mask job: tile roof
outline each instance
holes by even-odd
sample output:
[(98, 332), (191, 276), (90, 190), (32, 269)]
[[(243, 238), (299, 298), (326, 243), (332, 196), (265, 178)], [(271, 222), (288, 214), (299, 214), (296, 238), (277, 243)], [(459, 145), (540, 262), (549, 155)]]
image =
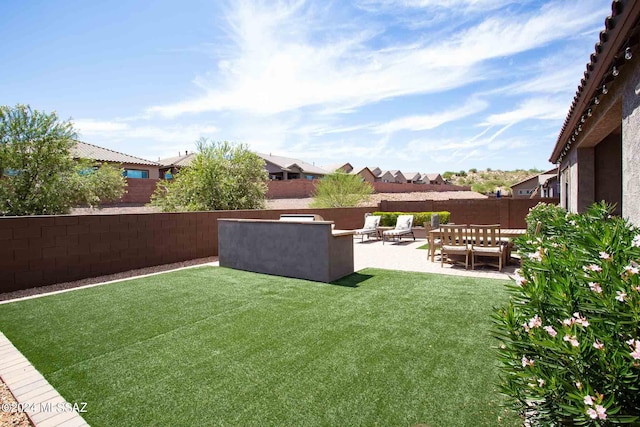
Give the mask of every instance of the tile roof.
[(615, 78), (614, 68), (624, 65), (627, 52), (632, 53), (637, 47), (639, 29), (638, 20), (640, 16), (640, 2), (633, 0), (613, 0), (611, 7), (611, 15), (604, 20), (605, 29), (600, 32), (599, 40), (595, 45), (595, 51), (591, 55), (582, 79), (578, 87), (550, 158), (551, 163), (556, 163), (570, 147), (572, 141), (576, 140), (581, 128), (581, 120), (590, 116), (590, 110), (597, 107), (597, 96), (606, 95), (602, 89), (603, 85), (608, 84)]
[(325, 175), (331, 173), (324, 169), (314, 165), (310, 164), (298, 159), (280, 156), (276, 156), (269, 154), (259, 153), (255, 153), (261, 157), (265, 160), (279, 167), (284, 170), (288, 170), (290, 167), (297, 166), (304, 172), (309, 173), (320, 175)]
[(422, 179), (421, 178), (421, 174), (418, 172), (407, 172), (405, 173), (402, 174), (409, 180), (414, 181)]
[(528, 177), (518, 182), (511, 185), (513, 187), (534, 179), (537, 178), (538, 184), (542, 184), (552, 177), (557, 176), (558, 168), (554, 168), (547, 171), (534, 175)]
[(426, 173), (422, 175), (423, 180), (425, 177), (429, 180), (435, 180), (440, 176), (442, 176), (438, 173)]
[(353, 171), (353, 167), (350, 163), (346, 162), (348, 163), (338, 163), (327, 165), (323, 165), (321, 168), (327, 171), (331, 172), (335, 172), (340, 169), (342, 169), (346, 166), (349, 171), (347, 172)]
[(158, 166), (158, 162), (151, 161), (119, 152), (80, 141), (76, 141), (75, 145), (71, 150), (73, 158), (84, 158), (104, 162), (125, 163)]
[(189, 166), (195, 157), (197, 153), (188, 153), (190, 154), (161, 159), (157, 162), (162, 166), (166, 167), (175, 166), (180, 167)]

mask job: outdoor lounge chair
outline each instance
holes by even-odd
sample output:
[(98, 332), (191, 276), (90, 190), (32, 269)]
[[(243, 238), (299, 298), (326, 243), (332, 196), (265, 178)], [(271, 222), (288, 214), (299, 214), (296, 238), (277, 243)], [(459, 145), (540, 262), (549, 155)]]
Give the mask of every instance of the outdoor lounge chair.
[(370, 215), (366, 217), (365, 222), (363, 228), (354, 230), (354, 236), (361, 236), (361, 241), (363, 241), (365, 234), (369, 240), (370, 235), (377, 235), (377, 228), (379, 225), (382, 216), (376, 216)]
[(500, 229), (500, 225), (470, 225), (473, 238), (473, 242), (471, 246), (472, 262), (472, 270), (475, 269), (477, 256), (490, 257), (497, 257), (499, 262), (495, 263), (483, 262), (482, 264), (498, 267), (499, 271), (502, 271), (503, 266), (506, 262), (505, 257), (507, 253), (505, 246), (509, 243), (501, 240)]
[(410, 234), (415, 242), (415, 236), (412, 229), (414, 219), (413, 215), (400, 215), (397, 217), (395, 229), (383, 231), (383, 244), (387, 239), (392, 238), (390, 239), (396, 238), (399, 240), (404, 236)]
[(441, 225), (440, 228), (441, 252), (441, 267), (443, 266), (445, 259), (450, 262), (455, 262), (450, 257), (450, 255), (465, 255), (465, 269), (468, 269), (468, 261), (470, 249), (465, 239), (465, 226), (461, 225)]

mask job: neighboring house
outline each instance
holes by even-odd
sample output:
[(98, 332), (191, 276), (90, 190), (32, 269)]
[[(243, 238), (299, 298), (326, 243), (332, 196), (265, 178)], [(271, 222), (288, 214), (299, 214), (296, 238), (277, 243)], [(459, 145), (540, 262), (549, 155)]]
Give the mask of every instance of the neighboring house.
[(186, 151), (183, 156), (180, 152), (178, 156), (164, 159), (159, 159), (158, 162), (160, 165), (160, 177), (167, 179), (171, 179), (182, 167), (189, 166), (193, 159), (194, 159), (197, 154)]
[[(260, 157), (265, 160), (265, 167), (271, 180), (314, 179), (320, 178), (330, 172), (324, 169), (297, 159), (280, 156), (274, 156), (270, 154), (255, 153)], [(181, 168), (189, 165), (195, 157), (197, 153), (189, 153), (185, 151), (185, 155), (159, 160), (163, 177), (167, 172), (171, 175), (166, 175), (166, 177), (173, 176)]]
[(606, 18), (605, 25), (577, 91), (549, 161), (558, 165), (560, 170), (560, 205), (572, 212), (581, 212), (597, 200), (617, 205), (614, 213), (620, 214), (640, 226), (640, 130), (640, 52), (637, 45), (640, 35), (640, 1), (617, 0), (612, 3), (612, 15)]
[(372, 167), (374, 168), (369, 168), (369, 169), (373, 174), (377, 179), (383, 171), (378, 167)]
[(255, 153), (266, 161), (266, 168), (269, 174), (269, 179), (274, 180), (308, 179), (309, 180), (321, 178), (330, 172), (324, 169), (297, 159), (280, 156), (276, 156), (269, 154)]
[(376, 176), (375, 180), (376, 182), (395, 183), (396, 181), (396, 177), (389, 171), (382, 171)]
[(71, 150), (73, 158), (84, 158), (97, 161), (98, 162), (111, 164), (124, 169), (124, 177), (132, 179), (138, 179), (159, 178), (159, 163), (133, 156), (80, 141), (76, 141), (75, 145)]
[(406, 182), (411, 183), (421, 183), (421, 174), (417, 172), (407, 172), (402, 174), (405, 176)]
[(322, 168), (330, 172), (334, 172), (341, 171), (349, 174), (358, 175), (362, 178), (363, 181), (370, 182), (374, 182), (376, 177), (371, 170), (367, 167), (355, 167), (349, 163), (341, 163), (325, 166)]
[(373, 173), (367, 166), (359, 168), (355, 168), (351, 171), (349, 173), (355, 174), (360, 176), (363, 180), (364, 181), (372, 183), (376, 181), (376, 177)]
[(353, 166), (349, 163), (339, 163), (330, 165), (324, 166), (321, 168), (331, 173), (335, 172), (340, 171), (347, 173), (351, 173), (352, 169), (353, 171)]
[(446, 183), (441, 174), (437, 173), (426, 173), (421, 175), (421, 182), (427, 184), (443, 185), (446, 184)]
[(557, 172), (555, 175), (549, 178), (541, 185), (540, 189), (540, 193), (541, 197), (548, 198), (555, 198), (559, 197), (560, 192), (559, 191), (559, 182)]
[(399, 183), (405, 183), (408, 181), (407, 180), (403, 173), (399, 170), (393, 170), (389, 172), (394, 176), (395, 181), (392, 182)]
[(511, 186), (511, 191), (514, 198), (550, 197), (558, 197), (558, 191), (557, 186), (549, 185), (549, 181), (554, 179), (557, 184), (557, 168), (527, 178)]

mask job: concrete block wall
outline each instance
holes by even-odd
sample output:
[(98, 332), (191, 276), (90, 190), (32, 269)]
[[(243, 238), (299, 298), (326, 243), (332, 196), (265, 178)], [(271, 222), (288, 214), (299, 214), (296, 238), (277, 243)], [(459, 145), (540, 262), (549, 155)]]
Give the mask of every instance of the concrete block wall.
[(75, 215), (19, 217), (0, 217), (0, 293), (115, 273), (140, 268), (218, 255), (217, 218), (278, 219), (282, 213), (313, 213), (321, 215), (326, 221), (335, 221), (337, 229), (354, 229), (362, 227), (365, 214), (378, 210), (391, 211), (450, 211), (452, 222), (489, 224), (496, 223), (509, 228), (525, 227), (524, 219), (530, 208), (541, 201), (557, 203), (557, 199), (478, 199), (472, 200), (431, 201), (419, 202), (383, 201), (378, 208), (297, 209), (281, 210), (227, 211), (104, 215)]
[(350, 209), (230, 211), (104, 215), (81, 215), (14, 217), (0, 217), (0, 293), (115, 273), (140, 268), (218, 255), (217, 218), (227, 218), (278, 219), (281, 213), (317, 213), (328, 221), (335, 221), (336, 228), (351, 229), (362, 227), (365, 212), (372, 212), (374, 208), (356, 208)]
[(142, 205), (150, 202), (151, 196), (155, 190), (159, 179), (153, 179), (127, 179), (126, 194), (120, 199), (114, 203), (138, 204)]
[(441, 201), (381, 201), (380, 206), (380, 211), (397, 212), (428, 212), (447, 211), (451, 213), (450, 222), (458, 224), (499, 224), (505, 228), (526, 228), (525, 218), (530, 208), (541, 202), (557, 204), (558, 198), (515, 199), (503, 198), (499, 199), (491, 198), (486, 199), (451, 200)]

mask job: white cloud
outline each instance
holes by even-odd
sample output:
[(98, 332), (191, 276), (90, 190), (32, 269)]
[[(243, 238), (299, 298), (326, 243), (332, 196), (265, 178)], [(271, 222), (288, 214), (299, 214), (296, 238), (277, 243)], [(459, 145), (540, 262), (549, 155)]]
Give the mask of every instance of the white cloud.
[[(167, 117), (211, 111), (239, 110), (261, 115), (271, 115), (306, 107), (350, 110), (366, 104), (406, 95), (444, 92), (485, 78), (487, 72), (483, 64), (486, 60), (519, 53), (545, 45), (553, 41), (573, 36), (593, 23), (594, 14), (601, 15), (594, 2), (565, 2), (553, 3), (530, 15), (525, 14), (489, 17), (467, 30), (451, 34), (439, 42), (431, 45), (415, 40), (409, 43), (385, 42), (376, 29), (358, 30), (304, 1), (294, 3), (256, 4), (245, 2), (234, 3), (228, 17), (230, 33), (237, 49), (218, 61), (218, 68), (209, 76), (200, 76), (194, 81), (203, 92), (200, 96), (174, 103), (150, 107), (147, 112)], [(334, 31), (321, 37), (316, 31), (317, 24), (325, 28), (327, 19), (333, 19)], [(484, 2), (466, 1), (466, 5), (480, 5)]]
[(82, 138), (89, 137), (93, 138), (98, 137), (104, 140), (118, 141), (128, 139), (140, 139), (151, 140), (157, 142), (193, 143), (201, 136), (207, 137), (218, 132), (218, 128), (214, 126), (203, 124), (192, 124), (188, 125), (174, 124), (168, 124), (155, 125), (151, 124), (139, 125), (135, 125), (118, 121), (103, 121), (91, 119), (80, 119), (74, 121), (74, 126)]
[(91, 119), (83, 119), (79, 120), (73, 120), (74, 127), (79, 130), (83, 132), (89, 134), (94, 133), (111, 132), (127, 130), (129, 126), (125, 123), (120, 122), (116, 121), (103, 121)]
[(477, 99), (472, 99), (460, 107), (451, 110), (429, 115), (417, 115), (400, 118), (375, 126), (374, 133), (383, 133), (394, 132), (402, 130), (419, 131), (433, 129), (449, 122), (455, 121), (468, 116), (479, 112), (487, 108), (488, 102)]
[(511, 125), (522, 121), (531, 119), (544, 120), (555, 120), (559, 121), (565, 118), (568, 110), (567, 102), (563, 99), (544, 97), (535, 97), (526, 100), (520, 104), (513, 110), (501, 113), (489, 115), (482, 125)]

